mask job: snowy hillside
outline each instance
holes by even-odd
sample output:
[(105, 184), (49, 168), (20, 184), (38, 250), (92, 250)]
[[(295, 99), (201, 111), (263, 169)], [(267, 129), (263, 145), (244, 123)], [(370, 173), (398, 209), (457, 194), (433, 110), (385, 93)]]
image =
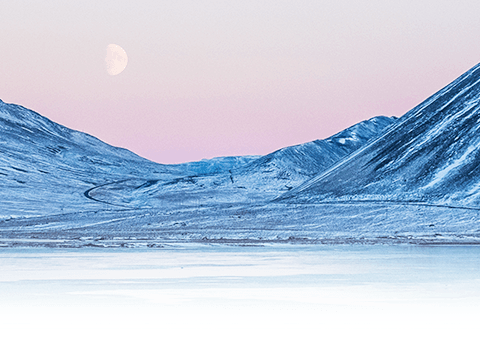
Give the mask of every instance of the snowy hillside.
[(478, 65), (400, 118), (376, 117), (353, 126), (329, 138), (284, 148), (264, 156), (225, 157), (175, 165), (155, 164), (123, 149), (112, 147), (91, 136), (68, 129), (22, 107), (0, 103), (0, 237), (15, 244), (18, 239), (65, 240), (74, 245), (103, 245), (104, 241), (158, 241), (148, 246), (163, 246), (162, 241), (241, 241), (245, 240), (344, 243), (384, 243), (479, 243), (478, 214), (480, 207), (480, 65)]
[(444, 204), (455, 206), (480, 206), (480, 65), (477, 65), (452, 83), (400, 118), (393, 128), (369, 145), (348, 157), (331, 169), (307, 182), (284, 196), (283, 201), (308, 202), (354, 200), (402, 201)]
[(207, 175), (223, 173), (239, 168), (246, 165), (261, 157), (259, 156), (228, 156), (226, 157), (217, 157), (210, 159), (205, 159), (198, 161), (189, 162), (175, 165), (179, 170), (188, 175)]
[(0, 217), (7, 218), (17, 216), (58, 214), (118, 207), (123, 208), (155, 207), (174, 208), (180, 205), (194, 205), (238, 202), (267, 201), (325, 169), (363, 144), (393, 122), (390, 118), (380, 117), (360, 123), (328, 139), (285, 148), (263, 157), (255, 156), (223, 157), (175, 165), (162, 165), (146, 160), (127, 150), (111, 146), (87, 134), (69, 129), (21, 106), (0, 102), (0, 197), (2, 201)]
[(98, 204), (86, 198), (83, 193), (89, 188), (114, 180), (155, 175), (158, 178), (172, 172), (169, 168), (144, 159), (127, 150), (111, 146), (89, 135), (69, 129), (53, 122), (42, 116), (21, 106), (0, 102), (0, 197), (2, 201), (0, 212), (0, 216), (58, 213), (98, 208)]
[[(252, 162), (240, 164), (230, 168), (230, 163), (223, 165), (224, 172), (215, 162), (216, 158), (208, 161), (221, 172), (208, 174), (204, 173), (192, 174), (167, 181), (152, 179), (147, 182), (131, 180), (109, 184), (91, 191), (90, 195), (96, 199), (119, 205), (170, 208), (178, 206), (207, 206), (236, 203), (265, 203), (323, 171), (368, 142), (371, 139), (379, 135), (387, 127), (395, 123), (396, 119), (382, 116), (361, 122), (329, 138), (284, 148), (262, 157), (252, 157)], [(194, 163), (177, 165), (188, 170), (193, 170)], [(220, 158), (220, 162), (228, 162), (228, 158)]]
[(326, 170), (340, 160), (363, 146), (372, 139), (380, 135), (388, 127), (393, 125), (397, 119), (392, 117), (379, 116), (360, 122), (326, 139), (314, 141), (284, 148), (262, 157), (239, 169), (234, 172), (234, 178), (251, 188), (271, 190), (275, 189), (275, 194), (289, 190), (316, 175)]

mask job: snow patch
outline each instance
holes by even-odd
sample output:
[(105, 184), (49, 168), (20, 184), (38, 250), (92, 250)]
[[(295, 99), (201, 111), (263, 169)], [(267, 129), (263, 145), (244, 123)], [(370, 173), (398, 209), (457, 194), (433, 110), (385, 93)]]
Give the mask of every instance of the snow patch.
[(461, 157), (445, 168), (439, 171), (431, 182), (422, 188), (422, 189), (426, 189), (431, 187), (435, 185), (441, 181), (454, 169), (462, 165), (470, 154), (474, 151), (477, 150), (478, 145), (471, 145), (467, 150)]

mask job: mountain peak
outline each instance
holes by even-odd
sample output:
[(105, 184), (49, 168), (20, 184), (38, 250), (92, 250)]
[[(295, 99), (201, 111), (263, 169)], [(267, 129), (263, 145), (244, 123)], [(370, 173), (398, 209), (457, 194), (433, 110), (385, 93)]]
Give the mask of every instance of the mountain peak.
[(477, 205), (480, 201), (480, 63), (400, 118), (394, 126), (376, 140), (342, 161), (334, 167), (287, 194), (285, 198), (300, 201), (324, 201), (333, 199), (348, 200), (393, 200), (441, 203), (452, 205)]

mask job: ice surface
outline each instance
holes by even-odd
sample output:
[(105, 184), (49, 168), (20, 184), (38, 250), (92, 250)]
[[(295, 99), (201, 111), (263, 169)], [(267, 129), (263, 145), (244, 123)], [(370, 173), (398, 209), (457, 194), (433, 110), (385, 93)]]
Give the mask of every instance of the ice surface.
[(161, 250), (112, 250), (12, 249), (0, 250), (0, 339), (2, 343), (2, 357), (8, 361), (91, 362), (167, 361), (252, 362), (278, 361), (329, 362), (358, 361), (382, 362), (471, 361), (477, 357), (476, 331), (480, 320), (478, 309), (480, 301), (480, 247), (344, 246), (323, 246), (279, 244), (266, 248), (180, 243)]

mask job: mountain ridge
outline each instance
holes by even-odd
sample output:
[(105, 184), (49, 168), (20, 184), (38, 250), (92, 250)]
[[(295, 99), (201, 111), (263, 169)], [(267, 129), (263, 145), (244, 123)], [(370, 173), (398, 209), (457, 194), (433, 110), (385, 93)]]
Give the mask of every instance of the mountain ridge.
[(0, 104), (0, 177), (3, 182), (0, 195), (3, 199), (2, 215), (41, 214), (71, 212), (98, 208), (117, 207), (137, 208), (158, 206), (159, 200), (176, 205), (190, 202), (197, 205), (206, 201), (210, 204), (218, 200), (225, 202), (246, 202), (267, 200), (298, 184), (363, 144), (368, 139), (393, 122), (393, 118), (379, 117), (359, 123), (325, 140), (317, 140), (307, 143), (284, 148), (264, 156), (250, 156), (222, 157), (180, 164), (158, 164), (143, 158), (126, 149), (111, 146), (91, 135), (62, 126), (37, 113), (22, 106), (2, 102)]
[[(79, 133), (71, 144), (59, 144), (61, 130), (44, 130), (44, 125), (36, 129), (24, 124), (12, 128), (5, 118), (21, 117), (25, 109), (0, 117), (0, 197), (0, 237), (8, 239), (65, 239), (75, 246), (79, 240), (93, 240), (97, 246), (111, 246), (98, 241), (134, 240), (175, 241), (238, 241), (280, 241), (296, 243), (353, 243), (478, 244), (480, 233), (478, 226), (480, 203), (480, 63), (399, 118), (378, 117), (367, 120), (328, 138), (281, 149), (264, 156), (218, 158), (180, 165), (160, 165), (135, 156), (121, 157), (125, 153)], [(90, 143), (97, 145), (99, 149), (111, 147), (110, 152), (97, 159)]]
[[(102, 194), (101, 198), (114, 204), (125, 203), (132, 205), (168, 208), (171, 204), (192, 205), (204, 205), (238, 203), (242, 204), (267, 202), (325, 169), (356, 149), (393, 123), (396, 119), (383, 116), (379, 116), (359, 123), (324, 140), (317, 140), (303, 144), (290, 146), (260, 157), (254, 157), (252, 161), (231, 169), (215, 174), (205, 174), (189, 175), (164, 182), (152, 178), (148, 184), (128, 182), (121, 185), (108, 185), (104, 188), (96, 191)], [(123, 189), (123, 193), (119, 193), (119, 189)], [(110, 192), (111, 187), (115, 189)]]
[(331, 200), (393, 200), (440, 203), (470, 206), (479, 204), (480, 196), (477, 192), (480, 187), (480, 139), (478, 131), (480, 127), (480, 65), (477, 65), (432, 96), (401, 117), (395, 125), (376, 140), (347, 157), (330, 169), (308, 181), (279, 199), (300, 202), (315, 202)]

